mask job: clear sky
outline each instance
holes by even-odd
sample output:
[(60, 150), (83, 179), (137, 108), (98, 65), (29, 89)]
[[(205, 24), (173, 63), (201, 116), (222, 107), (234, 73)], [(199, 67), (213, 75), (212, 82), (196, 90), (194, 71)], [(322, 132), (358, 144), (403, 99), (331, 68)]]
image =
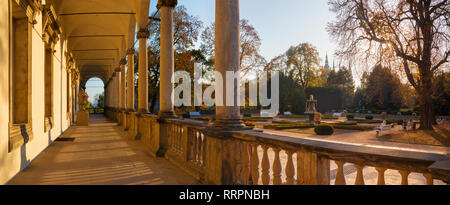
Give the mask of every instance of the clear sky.
[[(247, 19), (255, 28), (259, 32), (262, 42), (260, 53), (268, 61), (277, 56), (283, 53), (291, 46), (297, 45), (303, 42), (308, 42), (317, 48), (320, 54), (322, 66), (324, 64), (326, 52), (328, 54), (331, 67), (333, 60), (333, 55), (336, 45), (331, 40), (326, 30), (327, 23), (334, 19), (334, 14), (329, 11), (329, 7), (326, 0), (240, 0), (240, 13), (241, 19)], [(198, 16), (205, 26), (214, 21), (215, 17), (215, 0), (178, 0), (179, 5), (184, 5), (191, 15)], [(103, 92), (103, 83), (96, 80), (87, 83), (87, 92), (92, 102), (95, 95)], [(157, 10), (156, 9), (157, 0), (151, 0), (150, 14)]]
[[(240, 13), (241, 19), (247, 19), (257, 30), (262, 40), (261, 55), (265, 57), (267, 61), (285, 52), (290, 46), (297, 45), (303, 42), (308, 42), (315, 46), (319, 52), (323, 63), (325, 60), (325, 56), (328, 51), (331, 65), (335, 46), (336, 45), (332, 43), (326, 30), (327, 23), (334, 19), (334, 14), (330, 11), (326, 0), (240, 0)], [(191, 14), (198, 17), (207, 25), (215, 20), (215, 0), (179, 0), (179, 5), (184, 5)]]

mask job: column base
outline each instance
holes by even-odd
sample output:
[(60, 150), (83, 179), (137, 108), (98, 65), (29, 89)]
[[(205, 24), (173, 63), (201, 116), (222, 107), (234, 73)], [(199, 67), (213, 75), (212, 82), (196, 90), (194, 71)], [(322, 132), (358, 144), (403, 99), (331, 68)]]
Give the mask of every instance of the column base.
[(128, 114), (133, 113), (136, 111), (133, 109), (128, 109), (124, 111)]
[(213, 123), (214, 124), (210, 127), (215, 130), (230, 131), (253, 130), (252, 129), (251, 127), (247, 127), (244, 125), (242, 120), (238, 119), (218, 119)]
[(168, 111), (170, 112), (159, 112), (158, 114), (158, 118), (163, 118), (168, 119), (177, 118), (177, 117), (174, 112)]
[(150, 114), (150, 111), (147, 109), (139, 109), (138, 112), (140, 114)]

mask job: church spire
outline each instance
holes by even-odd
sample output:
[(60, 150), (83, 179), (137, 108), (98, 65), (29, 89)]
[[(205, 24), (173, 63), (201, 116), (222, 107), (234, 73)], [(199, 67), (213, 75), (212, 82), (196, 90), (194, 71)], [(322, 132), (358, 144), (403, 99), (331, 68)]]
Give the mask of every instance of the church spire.
[(331, 70), (329, 64), (328, 58), (328, 54), (326, 54), (325, 65), (324, 64), (325, 69), (330, 70)]

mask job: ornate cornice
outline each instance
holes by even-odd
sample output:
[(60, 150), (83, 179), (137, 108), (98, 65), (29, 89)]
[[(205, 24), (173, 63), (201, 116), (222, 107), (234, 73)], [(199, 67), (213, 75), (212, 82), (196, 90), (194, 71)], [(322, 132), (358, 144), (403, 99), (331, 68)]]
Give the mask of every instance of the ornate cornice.
[(158, 0), (157, 7), (159, 10), (162, 7), (172, 7), (172, 8), (176, 6), (178, 3), (178, 1), (176, 0)]
[(148, 39), (150, 35), (150, 33), (148, 29), (146, 28), (144, 29), (140, 29), (138, 33), (137, 34), (137, 39)]
[(36, 14), (42, 11), (43, 7), (42, 6), (42, 0), (18, 0), (14, 1), (19, 4), (18, 5), (26, 14), (30, 21), (33, 25), (37, 23), (36, 18), (37, 15)]
[(48, 46), (53, 49), (54, 44), (59, 40), (59, 37), (62, 32), (62, 30), (58, 20), (57, 17), (56, 13), (52, 5), (46, 5), (44, 6), (43, 13), (43, 39), (44, 41), (47, 45)]
[(134, 55), (135, 53), (135, 49), (133, 48), (127, 50), (127, 55)]

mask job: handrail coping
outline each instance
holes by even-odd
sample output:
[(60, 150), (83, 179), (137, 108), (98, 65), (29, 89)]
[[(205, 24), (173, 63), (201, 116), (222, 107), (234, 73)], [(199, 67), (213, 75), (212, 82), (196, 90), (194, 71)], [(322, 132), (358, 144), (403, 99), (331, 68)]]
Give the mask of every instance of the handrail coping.
[(446, 183), (450, 183), (450, 160), (445, 160), (441, 161), (438, 161), (432, 164), (429, 168), (430, 172), (432, 173), (434, 177), (438, 178), (446, 182)]
[[(449, 155), (401, 150), (397, 150), (386, 148), (372, 147), (340, 143), (336, 142), (319, 141), (317, 140), (278, 135), (253, 131), (239, 131), (234, 133), (233, 137), (243, 137), (250, 141), (254, 141), (263, 143), (267, 143), (287, 149), (291, 149), (302, 148), (309, 151), (317, 153), (333, 160), (341, 160), (352, 163), (358, 163), (371, 166), (389, 166), (385, 168), (393, 167), (393, 163), (386, 162), (386, 160), (392, 160), (403, 165), (408, 170), (407, 164), (416, 163), (414, 164), (423, 166), (419, 170), (424, 172), (428, 172), (427, 167), (436, 162), (450, 160)], [(381, 162), (382, 159), (385, 162)], [(450, 176), (450, 171), (448, 175)]]

